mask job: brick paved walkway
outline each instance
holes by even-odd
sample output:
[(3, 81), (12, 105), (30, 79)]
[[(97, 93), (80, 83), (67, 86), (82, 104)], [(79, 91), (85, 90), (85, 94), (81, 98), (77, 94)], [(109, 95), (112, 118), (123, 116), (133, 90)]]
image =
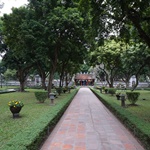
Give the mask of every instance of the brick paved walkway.
[(88, 88), (81, 88), (70, 105), (58, 124), (51, 134), (45, 142), (41, 149), (42, 150), (144, 150), (144, 149), (138, 142), (122, 124), (113, 115), (97, 98)]

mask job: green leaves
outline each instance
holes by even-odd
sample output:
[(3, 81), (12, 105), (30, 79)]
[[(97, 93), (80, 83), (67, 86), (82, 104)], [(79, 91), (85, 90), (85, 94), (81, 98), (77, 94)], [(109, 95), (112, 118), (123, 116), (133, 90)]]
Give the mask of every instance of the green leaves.
[[(58, 63), (64, 62), (66, 65), (70, 61), (71, 63), (75, 63), (79, 64), (85, 59), (87, 54), (88, 40), (87, 36), (88, 32), (87, 31), (90, 26), (88, 22), (89, 19), (88, 16), (83, 15), (83, 12), (79, 11), (78, 6), (71, 1), (67, 1), (41, 0), (34, 1), (30, 0), (28, 7), (17, 8), (13, 10), (12, 14), (9, 15), (5, 15), (3, 19), (4, 23), (4, 28), (5, 40), (10, 49), (8, 54), (6, 54), (5, 61), (7, 57), (8, 62), (13, 61), (9, 59), (13, 59), (16, 70), (18, 70), (18, 65), (15, 65), (15, 63), (20, 64), (26, 64), (26, 67), (32, 66), (38, 63), (38, 70), (42, 70), (40, 66), (47, 66), (43, 68), (49, 67), (48, 70), (51, 75), (55, 72)], [(21, 66), (22, 68), (25, 66)]]
[(128, 100), (130, 101), (132, 105), (135, 105), (136, 101), (137, 103), (138, 98), (140, 95), (140, 93), (138, 92), (126, 92)]

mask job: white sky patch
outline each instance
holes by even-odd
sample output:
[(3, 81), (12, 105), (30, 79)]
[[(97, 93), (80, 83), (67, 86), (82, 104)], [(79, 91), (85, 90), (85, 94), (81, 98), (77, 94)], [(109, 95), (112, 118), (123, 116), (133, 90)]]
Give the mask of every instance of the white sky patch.
[(7, 14), (8, 14), (12, 12), (11, 9), (13, 7), (17, 7), (17, 8), (26, 4), (28, 4), (28, 1), (26, 0), (0, 0), (0, 4), (1, 6), (3, 2), (4, 3), (3, 8), (0, 8), (0, 16), (4, 16), (2, 15), (6, 13)]

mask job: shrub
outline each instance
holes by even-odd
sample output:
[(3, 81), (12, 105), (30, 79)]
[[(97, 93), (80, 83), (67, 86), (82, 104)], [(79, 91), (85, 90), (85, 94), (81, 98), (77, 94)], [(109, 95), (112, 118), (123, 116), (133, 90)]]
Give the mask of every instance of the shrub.
[(74, 85), (69, 87), (71, 89), (75, 89), (77, 87)]
[(60, 95), (62, 92), (62, 87), (59, 87), (55, 88), (58, 94)]
[(46, 92), (34, 92), (35, 94), (36, 99), (41, 103), (43, 103), (48, 97), (48, 93)]
[(65, 94), (68, 90), (68, 87), (63, 87), (63, 91)]
[(116, 89), (113, 88), (109, 88), (108, 91), (109, 94), (114, 95), (116, 93)]
[(102, 86), (102, 90), (104, 91), (105, 90), (105, 86)]
[(108, 89), (106, 87), (104, 90), (106, 94), (108, 93)]
[(132, 103), (130, 104), (134, 104), (133, 105), (137, 102), (139, 95), (140, 97), (140, 93), (138, 92), (126, 92), (128, 100)]

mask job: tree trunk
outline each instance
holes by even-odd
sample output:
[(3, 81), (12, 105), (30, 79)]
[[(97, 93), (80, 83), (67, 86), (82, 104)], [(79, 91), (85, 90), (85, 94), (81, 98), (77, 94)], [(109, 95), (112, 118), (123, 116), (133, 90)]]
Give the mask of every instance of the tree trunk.
[(62, 87), (63, 77), (62, 73), (60, 76), (59, 88), (60, 87)]
[(46, 78), (41, 78), (42, 88), (45, 90), (47, 90), (46, 83), (45, 84)]
[(20, 92), (24, 92), (24, 87), (25, 83), (24, 85), (25, 82), (21, 81), (23, 82), (20, 82)]
[(24, 67), (18, 68), (18, 69), (16, 73), (16, 75), (20, 83), (20, 92), (24, 92), (24, 88), (26, 79), (30, 69), (31, 69), (33, 65), (29, 65), (31, 66), (27, 66), (23, 68)]
[(126, 88), (129, 88), (129, 80), (125, 82), (126, 86)]
[(113, 80), (111, 76), (110, 78), (109, 87), (112, 88), (113, 88)]
[(112, 88), (113, 88), (114, 78), (113, 74), (113, 70), (112, 68), (110, 75), (110, 80), (109, 87)]
[(66, 87), (68, 87), (69, 82), (68, 81), (68, 77), (66, 72), (65, 81)]
[(52, 68), (51, 66), (50, 72), (48, 84), (48, 97), (50, 92), (51, 93), (52, 86), (52, 82), (54, 78), (54, 74), (56, 70), (57, 64), (58, 55), (58, 51), (57, 46), (55, 50), (54, 59), (50, 61), (53, 61), (51, 62), (52, 64)]
[(62, 77), (62, 85), (61, 85), (63, 88), (64, 84), (64, 74)]
[(37, 62), (38, 71), (41, 78), (42, 88), (45, 90), (47, 90), (46, 83), (45, 84), (46, 76), (45, 71), (41, 66), (41, 64)]
[(45, 72), (40, 72), (39, 74), (41, 78), (42, 88), (45, 90), (47, 90), (46, 84), (45, 81), (46, 81), (46, 77)]
[(48, 97), (50, 92), (51, 94), (52, 87), (52, 83), (54, 76), (54, 70), (52, 70), (49, 76), (48, 89)]
[(139, 83), (139, 77), (140, 76), (136, 75), (136, 82), (132, 89), (132, 91), (134, 91), (138, 85)]
[(122, 79), (124, 83), (125, 81), (126, 87), (127, 88), (129, 88), (129, 84), (130, 76), (125, 76), (125, 80), (123, 77)]
[(17, 74), (17, 77), (20, 83), (20, 92), (24, 92), (24, 88), (25, 82), (27, 75), (25, 72), (26, 71), (20, 70), (18, 70), (16, 74)]
[(135, 76), (136, 76), (136, 82), (134, 86), (133, 87), (132, 91), (134, 91), (137, 86), (138, 86), (139, 82), (139, 77), (142, 70), (146, 64), (144, 63), (143, 63), (137, 72)]
[(104, 71), (105, 77), (106, 75), (106, 80), (109, 85), (110, 88), (110, 86), (109, 76), (106, 71)]

